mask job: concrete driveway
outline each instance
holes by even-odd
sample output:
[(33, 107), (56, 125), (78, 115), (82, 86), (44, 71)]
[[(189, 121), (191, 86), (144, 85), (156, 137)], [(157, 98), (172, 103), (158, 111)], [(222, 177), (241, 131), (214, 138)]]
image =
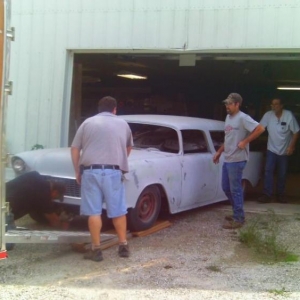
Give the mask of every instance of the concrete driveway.
[[(246, 200), (244, 203), (244, 208), (246, 213), (266, 213), (271, 211), (269, 210), (273, 210), (276, 214), (287, 215), (292, 215), (299, 214), (300, 216), (300, 201), (299, 204), (292, 203), (294, 204), (287, 203), (285, 204), (279, 203), (260, 203), (255, 200), (251, 199), (250, 200)], [(217, 209), (225, 211), (232, 211), (231, 206), (228, 204), (221, 204)]]

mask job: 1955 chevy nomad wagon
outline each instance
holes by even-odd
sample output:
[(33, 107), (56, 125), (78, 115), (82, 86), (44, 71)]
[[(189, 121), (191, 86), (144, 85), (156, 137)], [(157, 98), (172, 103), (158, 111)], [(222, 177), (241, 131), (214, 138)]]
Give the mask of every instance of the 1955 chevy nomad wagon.
[[(180, 116), (158, 115), (125, 115), (119, 117), (125, 119), (129, 124), (133, 134), (134, 146), (129, 158), (129, 173), (124, 174), (128, 212), (128, 223), (131, 230), (145, 230), (153, 225), (162, 209), (167, 210), (172, 214), (202, 206), (226, 200), (226, 197), (221, 187), (221, 181), (223, 154), (218, 165), (213, 163), (213, 155), (223, 143), (224, 137), (224, 122), (214, 120)], [(16, 175), (35, 170), (44, 176), (65, 183), (67, 190), (63, 203), (57, 203), (64, 206), (66, 212), (73, 206), (80, 206), (80, 187), (76, 182), (69, 148), (58, 148), (56, 149), (44, 149), (19, 153), (12, 158), (12, 165)], [(243, 183), (248, 182), (253, 186), (257, 184), (260, 177), (262, 162), (262, 152), (250, 152), (250, 157), (243, 174)]]

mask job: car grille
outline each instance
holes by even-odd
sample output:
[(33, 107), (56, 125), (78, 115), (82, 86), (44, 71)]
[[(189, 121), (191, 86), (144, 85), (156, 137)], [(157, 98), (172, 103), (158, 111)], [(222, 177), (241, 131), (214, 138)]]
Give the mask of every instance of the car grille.
[(78, 185), (75, 179), (64, 178), (48, 176), (43, 175), (43, 176), (46, 180), (50, 180), (62, 183), (66, 186), (66, 191), (65, 196), (77, 197), (80, 198), (81, 192), (80, 185)]

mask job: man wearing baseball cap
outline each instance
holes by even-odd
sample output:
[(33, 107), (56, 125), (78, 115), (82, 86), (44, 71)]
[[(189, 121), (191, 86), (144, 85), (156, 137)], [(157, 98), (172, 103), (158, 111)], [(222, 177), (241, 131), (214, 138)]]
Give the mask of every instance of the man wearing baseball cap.
[(224, 143), (215, 154), (213, 158), (213, 163), (218, 163), (222, 152), (224, 152), (224, 161), (222, 169), (222, 188), (232, 206), (233, 214), (225, 217), (226, 223), (223, 224), (223, 228), (228, 229), (234, 229), (242, 227), (245, 221), (244, 209), (243, 206), (244, 202), (242, 184), (242, 174), (247, 162), (249, 158), (249, 143), (264, 132), (264, 127), (254, 120), (248, 115), (240, 111), (243, 99), (239, 93), (231, 93), (223, 102), (226, 107), (227, 115), (225, 121), (225, 139)]

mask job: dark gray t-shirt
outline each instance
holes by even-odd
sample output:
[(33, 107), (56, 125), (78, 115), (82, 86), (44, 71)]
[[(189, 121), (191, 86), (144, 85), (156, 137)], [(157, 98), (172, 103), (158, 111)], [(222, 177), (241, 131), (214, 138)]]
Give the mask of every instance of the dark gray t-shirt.
[(82, 150), (80, 158), (80, 164), (87, 166), (94, 164), (103, 164), (118, 165), (123, 172), (128, 172), (127, 147), (133, 146), (132, 134), (128, 123), (124, 120), (111, 113), (103, 112), (93, 117), (86, 119), (81, 125), (76, 133), (72, 146), (81, 150)]
[(240, 111), (233, 116), (228, 114), (225, 121), (225, 131), (224, 154), (224, 162), (234, 162), (247, 161), (249, 158), (249, 143), (245, 149), (238, 149), (238, 143), (243, 140), (257, 127), (259, 123), (254, 120), (248, 115)]

